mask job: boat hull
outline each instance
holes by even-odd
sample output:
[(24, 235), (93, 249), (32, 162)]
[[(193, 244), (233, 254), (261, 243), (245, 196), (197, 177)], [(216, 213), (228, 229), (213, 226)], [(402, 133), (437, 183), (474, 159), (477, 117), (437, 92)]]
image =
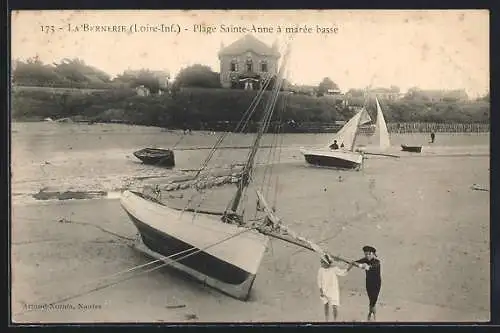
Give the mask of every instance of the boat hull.
[(193, 213), (179, 211), (146, 199), (136, 192), (125, 191), (121, 200), (122, 206), (139, 232), (140, 240), (134, 247), (147, 255), (160, 260), (202, 282), (224, 293), (241, 300), (247, 300), (267, 245), (267, 237), (254, 231), (221, 222), (219, 217), (200, 214), (193, 221)]
[(361, 166), (363, 159), (363, 153), (340, 150), (306, 150), (302, 149), (301, 152), (304, 156), (306, 162), (312, 165), (336, 168), (341, 169), (357, 169)]
[(133, 153), (136, 158), (140, 159), (143, 163), (153, 165), (172, 167), (175, 166), (175, 159), (173, 151), (165, 149), (146, 148), (140, 150)]
[(402, 151), (411, 152), (420, 153), (422, 149), (422, 146), (411, 146), (401, 145)]

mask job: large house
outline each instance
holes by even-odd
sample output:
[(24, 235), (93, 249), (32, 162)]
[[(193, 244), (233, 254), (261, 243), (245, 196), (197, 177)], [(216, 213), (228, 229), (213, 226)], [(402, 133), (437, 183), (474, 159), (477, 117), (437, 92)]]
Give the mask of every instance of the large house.
[(269, 46), (251, 35), (245, 35), (244, 37), (225, 47), (222, 43), (218, 55), (220, 62), (220, 77), (221, 85), (226, 88), (258, 89), (263, 80), (269, 76), (276, 75), (278, 70), (278, 61), (281, 55), (278, 50), (277, 43)]

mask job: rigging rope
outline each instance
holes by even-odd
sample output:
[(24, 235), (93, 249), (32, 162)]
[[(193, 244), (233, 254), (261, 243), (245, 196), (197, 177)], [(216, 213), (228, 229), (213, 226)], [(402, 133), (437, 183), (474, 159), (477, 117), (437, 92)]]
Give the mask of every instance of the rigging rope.
[[(239, 130), (242, 133), (247, 126), (252, 116), (255, 112), (259, 103), (264, 95), (267, 87), (271, 83), (272, 76), (267, 76), (258, 93), (254, 98), (251, 104), (247, 109), (235, 129), (235, 133)], [(209, 162), (213, 157), (218, 148), (223, 141), (231, 132), (226, 132), (220, 135), (216, 143), (212, 148), (207, 157), (193, 179), (196, 180), (207, 167)], [(272, 94), (278, 93), (281, 88), (282, 82), (280, 78), (282, 72), (278, 73), (278, 82), (275, 82)], [(272, 113), (272, 107), (269, 108), (276, 99), (278, 97), (276, 96), (269, 99), (265, 109), (266, 113), (270, 112)], [(191, 196), (183, 210), (183, 213), (194, 199), (197, 194), (195, 191)], [(247, 175), (250, 179), (250, 174), (251, 170), (250, 169)], [(289, 36), (290, 41), (294, 36)], [(270, 119), (266, 114), (265, 117)], [(242, 177), (240, 181), (244, 181)], [(288, 48), (288, 45), (283, 46)], [(262, 126), (266, 124), (265, 123), (260, 125)], [(252, 152), (248, 155), (251, 156)], [(266, 130), (268, 125), (267, 123)]]
[[(282, 130), (283, 120), (283, 115), (285, 114), (288, 97), (288, 95), (285, 95), (281, 112), (279, 114), (279, 124), (278, 132), (279, 134)], [(277, 200), (279, 188), (279, 174), (277, 174), (275, 182), (275, 191), (273, 201), (273, 206), (277, 208)], [(278, 145), (279, 149), (277, 161), (278, 165), (280, 164), (281, 160), (282, 147), (283, 145), (284, 135), (280, 135), (280, 142)]]
[[(89, 222), (70, 220), (64, 218), (53, 222), (55, 222), (71, 224), (86, 225), (91, 226), (104, 232), (125, 240), (134, 240), (133, 238), (127, 237), (108, 230), (102, 227)], [(30, 221), (42, 221), (39, 218), (19, 217), (16, 216), (16, 219), (18, 219)], [(17, 245), (16, 243), (12, 243), (12, 244)]]
[[(243, 116), (236, 126), (235, 131), (239, 131), (237, 130), (243, 131), (246, 127), (253, 114), (255, 113), (256, 108), (264, 94), (265, 90), (271, 81), (270, 77), (267, 77), (259, 92), (254, 98), (250, 106), (248, 107)], [(220, 135), (216, 143), (212, 148), (209, 153), (207, 157), (203, 162), (201, 167), (195, 175), (193, 179), (194, 181), (200, 176), (201, 172), (205, 170), (209, 162), (213, 157), (218, 148), (223, 141), (231, 132), (225, 132)], [(196, 192), (191, 195), (191, 196), (183, 210), (184, 211), (187, 209), (196, 196)], [(247, 118), (245, 121), (245, 117)]]

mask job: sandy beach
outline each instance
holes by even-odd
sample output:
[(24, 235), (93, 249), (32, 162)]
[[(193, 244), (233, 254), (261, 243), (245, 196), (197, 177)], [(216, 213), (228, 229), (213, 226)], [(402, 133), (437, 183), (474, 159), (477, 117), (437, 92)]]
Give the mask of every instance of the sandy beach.
[[(489, 321), (490, 314), (489, 192), (471, 189), (473, 183), (489, 187), (489, 156), (454, 156), (450, 155), (415, 158), (368, 158), (363, 169), (357, 173), (308, 167), (299, 159), (289, 159), (276, 167), (275, 172), (279, 177), (277, 212), (296, 232), (319, 242), (335, 254), (354, 259), (362, 257), (361, 246), (370, 244), (376, 247), (382, 264), (382, 285), (377, 314), (378, 321)], [(265, 255), (248, 302), (238, 301), (193, 281), (166, 267), (139, 274), (135, 272), (109, 277), (114, 274), (152, 261), (129, 247), (137, 232), (116, 199), (19, 202), (14, 197), (12, 212), (12, 320), (17, 323), (38, 322), (317, 322), (323, 321), (323, 311), (316, 284), (316, 278), (319, 262), (314, 254), (278, 240), (272, 240)], [(341, 278), (341, 303), (339, 320), (353, 322), (365, 321), (368, 302), (364, 288), (364, 272), (354, 268), (347, 277)], [(59, 303), (59, 308), (38, 309), (43, 305), (86, 292), (101, 285), (119, 281), (126, 277), (132, 277), (127, 281)], [(204, 204), (206, 208), (225, 206), (232, 190), (230, 185)], [(172, 204), (180, 204), (174, 193), (169, 193)], [(137, 270), (144, 272), (150, 266)]]

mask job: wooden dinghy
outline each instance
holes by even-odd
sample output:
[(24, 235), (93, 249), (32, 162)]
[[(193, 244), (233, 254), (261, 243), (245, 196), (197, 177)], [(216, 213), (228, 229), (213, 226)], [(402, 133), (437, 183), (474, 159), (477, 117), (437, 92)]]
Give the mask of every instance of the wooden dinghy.
[(174, 153), (171, 149), (151, 148), (144, 148), (133, 153), (135, 157), (136, 157), (146, 164), (154, 165), (171, 167), (175, 166), (175, 158)]
[(422, 149), (422, 146), (415, 146), (401, 145), (402, 151), (418, 153), (420, 153)]

